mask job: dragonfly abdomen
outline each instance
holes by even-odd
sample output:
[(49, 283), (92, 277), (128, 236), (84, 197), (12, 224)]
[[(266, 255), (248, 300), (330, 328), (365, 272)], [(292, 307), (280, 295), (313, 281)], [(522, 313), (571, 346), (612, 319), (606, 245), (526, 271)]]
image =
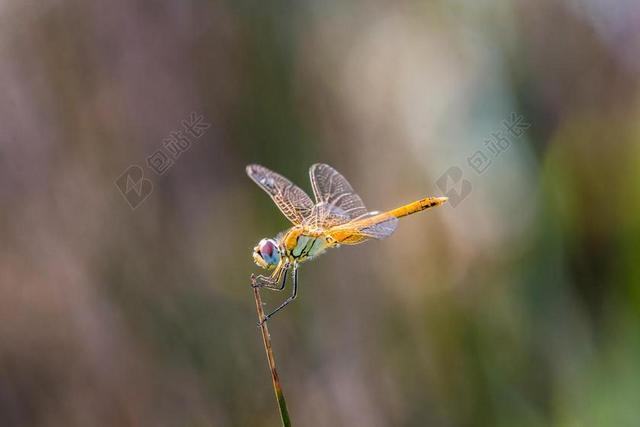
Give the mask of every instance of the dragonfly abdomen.
[(429, 208), (441, 205), (446, 202), (447, 198), (445, 197), (427, 197), (400, 207), (389, 211), (384, 214), (389, 215), (394, 217), (399, 218), (416, 213)]

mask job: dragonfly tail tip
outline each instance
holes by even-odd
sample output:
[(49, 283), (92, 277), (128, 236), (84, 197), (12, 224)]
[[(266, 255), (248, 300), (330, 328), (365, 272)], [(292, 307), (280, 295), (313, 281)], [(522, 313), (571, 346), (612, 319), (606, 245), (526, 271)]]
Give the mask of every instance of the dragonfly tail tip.
[(441, 197), (437, 197), (435, 198), (438, 203), (438, 204), (442, 204), (448, 201), (448, 197), (443, 196)]

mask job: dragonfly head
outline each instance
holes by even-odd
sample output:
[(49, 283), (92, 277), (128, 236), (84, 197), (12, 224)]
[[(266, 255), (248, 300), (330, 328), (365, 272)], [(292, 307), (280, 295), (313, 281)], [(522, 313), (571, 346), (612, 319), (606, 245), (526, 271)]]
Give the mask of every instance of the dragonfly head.
[(272, 269), (279, 264), (281, 257), (280, 250), (276, 241), (272, 239), (263, 238), (254, 249), (253, 254), (254, 262), (260, 267), (266, 269)]

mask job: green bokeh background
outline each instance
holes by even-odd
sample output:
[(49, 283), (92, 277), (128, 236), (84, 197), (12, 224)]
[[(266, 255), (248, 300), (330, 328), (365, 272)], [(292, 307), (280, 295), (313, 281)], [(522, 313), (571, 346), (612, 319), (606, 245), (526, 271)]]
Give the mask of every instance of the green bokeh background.
[[(248, 163), (263, 163), (310, 191), (306, 169), (314, 162), (328, 162), (346, 175), (371, 209), (386, 209), (444, 191), (435, 183), (449, 168), (458, 166), (473, 189), (460, 203), (406, 218), (391, 238), (331, 252), (302, 267), (299, 299), (269, 324), (292, 420), (295, 426), (638, 426), (640, 420), (640, 7), (636, 2), (594, 0), (385, 2), (129, 1), (15, 1), (0, 2), (0, 203), (0, 426), (276, 426), (279, 422), (248, 280), (255, 268), (250, 257), (255, 242), (289, 227), (286, 220), (243, 172)], [(212, 126), (162, 177), (154, 174), (145, 162), (193, 110)], [(531, 126), (479, 175), (467, 161), (514, 112)], [(154, 187), (149, 197), (133, 211), (113, 183), (131, 164), (141, 166)], [(264, 293), (270, 307), (284, 295)]]

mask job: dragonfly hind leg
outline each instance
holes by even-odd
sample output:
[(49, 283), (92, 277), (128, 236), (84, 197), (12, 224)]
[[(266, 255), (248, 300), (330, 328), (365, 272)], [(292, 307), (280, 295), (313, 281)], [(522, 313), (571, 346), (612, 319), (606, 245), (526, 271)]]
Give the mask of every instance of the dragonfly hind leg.
[(292, 294), (279, 306), (265, 317), (260, 324), (264, 323), (294, 300), (297, 296), (298, 282), (298, 266), (294, 264), (293, 271), (293, 281)]

